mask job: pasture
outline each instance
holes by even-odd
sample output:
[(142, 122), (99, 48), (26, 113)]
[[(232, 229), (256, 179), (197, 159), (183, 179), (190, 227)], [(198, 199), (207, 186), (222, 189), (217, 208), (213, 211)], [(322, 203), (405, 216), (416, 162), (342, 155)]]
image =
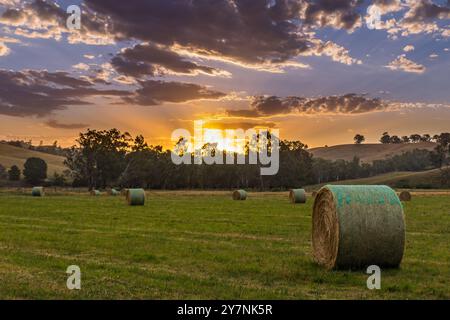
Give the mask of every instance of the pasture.
[[(309, 196), (306, 204), (291, 204), (287, 192), (267, 193), (249, 193), (246, 201), (232, 201), (230, 192), (181, 191), (177, 192), (148, 191), (145, 206), (133, 207), (126, 205), (124, 198), (107, 196), (93, 197), (83, 193), (48, 193), (44, 198), (32, 197), (27, 193), (0, 191), (0, 299), (450, 299), (450, 194), (421, 194), (413, 197), (413, 201), (404, 203), (406, 226), (406, 250), (400, 269), (382, 270), (381, 290), (368, 290), (366, 286), (367, 275), (364, 270), (354, 271), (327, 271), (312, 262), (311, 247), (311, 219), (313, 199)], [(68, 290), (66, 286), (66, 267), (77, 264), (81, 269), (81, 290)]]

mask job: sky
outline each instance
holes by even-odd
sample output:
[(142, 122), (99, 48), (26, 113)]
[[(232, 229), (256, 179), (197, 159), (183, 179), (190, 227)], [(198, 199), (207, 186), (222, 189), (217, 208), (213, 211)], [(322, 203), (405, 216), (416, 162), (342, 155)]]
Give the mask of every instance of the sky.
[[(135, 135), (142, 134), (150, 144), (172, 147), (171, 134), (175, 129), (184, 128), (193, 131), (194, 120), (203, 120), (206, 127), (219, 129), (278, 128), (281, 139), (300, 140), (311, 147), (351, 143), (356, 133), (364, 134), (367, 142), (376, 143), (384, 131), (401, 136), (416, 133), (431, 135), (450, 130), (450, 0), (375, 0), (133, 0), (123, 1), (89, 0), (80, 1), (0, 0), (0, 139), (32, 140), (34, 144), (57, 142), (64, 146), (72, 145), (80, 132), (90, 129), (117, 128)], [(80, 9), (80, 28), (74, 28), (66, 8), (76, 4)]]

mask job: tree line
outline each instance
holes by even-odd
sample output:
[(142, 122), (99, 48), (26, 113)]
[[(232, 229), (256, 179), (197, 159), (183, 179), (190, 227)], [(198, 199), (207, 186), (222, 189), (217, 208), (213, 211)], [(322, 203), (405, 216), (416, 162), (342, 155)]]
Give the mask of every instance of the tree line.
[[(395, 171), (418, 171), (441, 167), (444, 173), (448, 174), (450, 162), (450, 133), (444, 133), (435, 136), (436, 148), (432, 151), (415, 149), (383, 160), (376, 160), (371, 163), (363, 163), (355, 156), (351, 161), (341, 160), (327, 160), (313, 157), (303, 142), (282, 140), (279, 144), (280, 163), (278, 173), (273, 176), (260, 176), (260, 165), (249, 164), (247, 152), (245, 164), (202, 165), (176, 165), (171, 161), (171, 150), (164, 150), (162, 146), (149, 145), (141, 135), (133, 137), (127, 132), (122, 133), (117, 128), (108, 130), (89, 130), (80, 134), (76, 145), (65, 150), (66, 158), (64, 162), (68, 169), (64, 174), (56, 173), (47, 180), (47, 165), (43, 159), (31, 158), (26, 161), (23, 172), (16, 166), (12, 166), (8, 171), (0, 165), (0, 178), (8, 178), (12, 181), (19, 180), (22, 172), (27, 183), (32, 184), (46, 183), (53, 185), (65, 185), (69, 183), (75, 187), (101, 188), (114, 187), (139, 187), (159, 189), (216, 189), (249, 188), (264, 190), (275, 190), (349, 179), (362, 178)], [(205, 145), (204, 150), (211, 146)]]

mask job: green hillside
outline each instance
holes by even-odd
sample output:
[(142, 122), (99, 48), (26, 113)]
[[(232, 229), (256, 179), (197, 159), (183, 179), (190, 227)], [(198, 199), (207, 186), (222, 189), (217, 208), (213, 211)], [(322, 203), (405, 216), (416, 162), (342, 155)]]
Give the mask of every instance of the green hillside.
[(355, 156), (359, 157), (362, 162), (368, 163), (377, 160), (382, 160), (393, 156), (402, 154), (402, 153), (416, 149), (420, 149), (433, 150), (436, 146), (436, 144), (432, 142), (422, 142), (418, 143), (385, 144), (359, 144), (361, 145), (351, 144), (339, 145), (327, 147), (312, 148), (307, 151), (311, 152), (315, 157), (330, 160), (344, 159), (343, 160), (351, 161)]
[(339, 184), (343, 185), (354, 184), (362, 184), (373, 185), (380, 184), (387, 185), (398, 188), (418, 188), (422, 189), (433, 188), (441, 188), (440, 173), (440, 169), (435, 169), (431, 170), (418, 172), (393, 172), (365, 178), (345, 180), (334, 182), (315, 185), (308, 188), (312, 190), (317, 189), (325, 184)]
[(49, 154), (41, 152), (35, 151), (9, 145), (8, 144), (0, 143), (0, 163), (7, 168), (11, 167), (12, 165), (16, 165), (23, 169), (23, 165), (28, 158), (33, 157), (37, 157), (45, 160), (48, 166), (48, 176), (53, 175), (54, 172), (62, 173), (66, 168), (63, 163), (64, 157)]

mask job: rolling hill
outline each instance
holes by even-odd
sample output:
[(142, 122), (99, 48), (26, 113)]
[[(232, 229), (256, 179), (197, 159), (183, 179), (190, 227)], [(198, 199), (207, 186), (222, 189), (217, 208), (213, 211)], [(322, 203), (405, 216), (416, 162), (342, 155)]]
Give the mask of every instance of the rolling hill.
[(36, 151), (26, 149), (9, 145), (4, 143), (0, 143), (0, 163), (7, 168), (9, 168), (13, 165), (17, 165), (22, 170), (25, 162), (27, 158), (33, 157), (37, 157), (45, 160), (48, 166), (48, 176), (52, 176), (54, 172), (62, 173), (66, 168), (63, 163), (65, 157), (58, 156)]
[(434, 169), (430, 170), (417, 172), (392, 172), (371, 177), (338, 181), (320, 184), (307, 187), (308, 190), (315, 190), (326, 184), (351, 185), (388, 185), (397, 188), (416, 188), (421, 189), (442, 188), (440, 177), (440, 169)]
[(363, 162), (369, 163), (375, 160), (381, 160), (395, 155), (399, 155), (405, 152), (414, 150), (415, 149), (421, 149), (432, 150), (435, 148), (436, 144), (432, 142), (422, 142), (418, 143), (385, 144), (359, 144), (361, 145), (351, 144), (339, 145), (327, 147), (321, 147), (308, 149), (315, 157), (330, 160), (334, 160), (341, 159), (349, 161), (355, 156), (359, 157), (362, 163)]

